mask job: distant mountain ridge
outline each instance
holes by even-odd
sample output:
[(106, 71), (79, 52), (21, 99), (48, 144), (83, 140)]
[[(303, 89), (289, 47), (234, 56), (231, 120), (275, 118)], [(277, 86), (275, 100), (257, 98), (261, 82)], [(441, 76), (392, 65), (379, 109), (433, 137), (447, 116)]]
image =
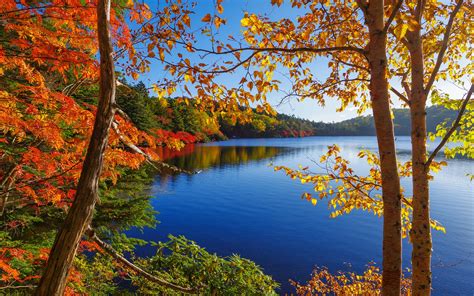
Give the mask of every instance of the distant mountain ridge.
[[(360, 116), (340, 122), (334, 123), (314, 122), (315, 135), (324, 136), (375, 136), (375, 128), (372, 114), (367, 116)], [(457, 116), (457, 111), (453, 110), (449, 110), (440, 106), (431, 106), (426, 109), (427, 115), (427, 128), (428, 132), (435, 132), (437, 124), (438, 125), (446, 120), (451, 121)], [(410, 135), (411, 131), (411, 123), (409, 109), (393, 109), (394, 117), (394, 123), (395, 135), (401, 136)]]
[[(221, 131), (229, 138), (264, 138), (287, 137), (324, 136), (375, 136), (375, 129), (372, 115), (364, 116), (360, 116), (340, 122), (328, 123), (299, 118), (293, 115), (279, 114), (275, 117), (272, 117), (254, 112), (252, 121), (248, 123), (230, 123), (222, 118), (219, 123)], [(445, 121), (452, 121), (457, 115), (457, 111), (447, 109), (440, 106), (432, 106), (427, 108), (427, 128), (428, 132), (435, 132), (438, 125)], [(411, 131), (411, 122), (409, 109), (393, 109), (395, 135), (400, 136), (410, 135)]]

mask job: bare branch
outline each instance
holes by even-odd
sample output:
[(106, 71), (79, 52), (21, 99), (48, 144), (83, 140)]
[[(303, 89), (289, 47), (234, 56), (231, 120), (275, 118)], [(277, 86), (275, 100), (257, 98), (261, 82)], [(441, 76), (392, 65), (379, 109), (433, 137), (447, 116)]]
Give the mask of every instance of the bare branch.
[(127, 121), (132, 122), (131, 118), (121, 109), (119, 107), (117, 104), (114, 104), (115, 110), (116, 108), (116, 113), (118, 114)]
[(365, 18), (367, 18), (368, 2), (367, 0), (356, 0), (356, 2), (361, 10), (362, 10)]
[(390, 87), (390, 90), (396, 95), (409, 106), (410, 106), (410, 102), (406, 96), (405, 96), (396, 89), (394, 87)]
[(127, 139), (127, 137), (122, 134), (119, 129), (118, 124), (115, 120), (112, 124), (112, 127), (115, 132), (123, 144), (125, 145), (134, 152), (139, 154), (145, 157), (146, 161), (151, 165), (158, 170), (165, 169), (171, 170), (171, 171), (176, 173), (195, 174), (199, 173), (199, 171), (195, 172), (185, 170), (172, 165), (168, 164), (164, 162), (158, 161), (153, 160), (153, 158)]
[(426, 86), (424, 91), (428, 95), (433, 84), (435, 80), (441, 66), (443, 62), (443, 58), (446, 51), (448, 47), (449, 39), (454, 20), (457, 13), (460, 9), (463, 3), (463, 0), (459, 0), (456, 6), (452, 12), (451, 12), (450, 16), (443, 39), (441, 48), (438, 54), (436, 63), (432, 73)]
[(467, 107), (469, 101), (470, 101), (472, 94), (474, 90), (474, 85), (471, 85), (471, 87), (468, 92), (466, 97), (463, 101), (460, 109), (458, 113), (457, 117), (455, 121), (452, 125), (450, 129), (446, 134), (439, 144), (431, 154), (425, 164), (426, 167), (429, 167), (431, 163), (436, 156), (437, 154), (443, 147), (446, 144), (450, 137), (459, 126), (460, 125), (460, 121)]
[(414, 14), (416, 18), (416, 19), (420, 24), (421, 22), (421, 21), (424, 9), (426, 4), (426, 0), (418, 0), (417, 3)]

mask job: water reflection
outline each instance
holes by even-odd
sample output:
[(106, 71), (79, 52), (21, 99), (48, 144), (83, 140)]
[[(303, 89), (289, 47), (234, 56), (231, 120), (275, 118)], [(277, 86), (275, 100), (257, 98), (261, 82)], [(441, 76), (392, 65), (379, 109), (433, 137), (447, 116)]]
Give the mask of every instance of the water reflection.
[(253, 147), (233, 146), (213, 146), (189, 145), (180, 151), (170, 151), (164, 148), (161, 155), (166, 162), (186, 170), (203, 170), (213, 168), (222, 168), (231, 165), (238, 165), (272, 158), (282, 153), (287, 152), (293, 149), (284, 147), (275, 147), (257, 146)]
[[(180, 152), (163, 150), (161, 155), (167, 161), (177, 166), (190, 170), (203, 170), (202, 174), (157, 176), (152, 190), (156, 197), (152, 201), (153, 207), (160, 212), (158, 218), (161, 222), (157, 228), (134, 233), (136, 237), (151, 240), (166, 239), (166, 234), (184, 235), (210, 250), (224, 256), (236, 253), (253, 260), (282, 284), (281, 293), (294, 292), (288, 285), (288, 278), (305, 281), (315, 264), (329, 267), (331, 271), (348, 269), (344, 262), (351, 262), (351, 271), (361, 272), (369, 261), (381, 262), (382, 220), (366, 213), (356, 212), (334, 219), (329, 218), (329, 208), (322, 202), (315, 207), (300, 199), (301, 193), (311, 189), (311, 184), (301, 184), (280, 173), (276, 173), (267, 165), (271, 162), (295, 168), (300, 164), (309, 165), (327, 150), (327, 146), (336, 143), (341, 147), (344, 157), (351, 161), (351, 165), (358, 174), (365, 174), (368, 169), (367, 163), (357, 157), (359, 149), (376, 150), (377, 142), (374, 137), (314, 137), (301, 139), (273, 139), (233, 140), (202, 145), (188, 146)], [(471, 295), (473, 290), (474, 260), (472, 253), (474, 246), (474, 210), (473, 185), (465, 175), (473, 173), (473, 162), (462, 159), (448, 160), (449, 165), (436, 175), (430, 184), (431, 202), (431, 215), (446, 227), (447, 233), (434, 232), (433, 277), (433, 295)], [(397, 142), (399, 161), (409, 161), (410, 137), (398, 137)], [(405, 268), (410, 266), (411, 245), (405, 239), (403, 254)], [(402, 179), (406, 194), (411, 195), (411, 179)], [(138, 254), (142, 256), (152, 255), (155, 249), (143, 247)]]

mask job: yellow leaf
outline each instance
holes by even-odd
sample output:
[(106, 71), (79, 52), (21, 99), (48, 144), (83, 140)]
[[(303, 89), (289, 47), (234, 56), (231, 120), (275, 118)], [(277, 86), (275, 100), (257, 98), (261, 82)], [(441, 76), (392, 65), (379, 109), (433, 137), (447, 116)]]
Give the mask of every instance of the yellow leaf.
[(189, 15), (185, 14), (182, 18), (183, 23), (187, 26), (189, 27), (191, 26), (190, 23), (190, 19)]
[(336, 45), (337, 47), (344, 46), (346, 44), (347, 40), (347, 38), (345, 36), (341, 35), (337, 37), (336, 40)]
[(271, 4), (273, 5), (277, 5), (279, 8), (283, 2), (283, 0), (271, 0)]
[(224, 23), (224, 20), (218, 17), (215, 17), (214, 20), (214, 24), (217, 29), (219, 28), (222, 23)]
[(189, 82), (193, 80), (192, 78), (193, 78), (191, 74), (190, 76), (187, 72), (185, 75), (184, 73), (184, 80), (187, 82)]
[(411, 31), (413, 31), (420, 28), (420, 25), (415, 19), (411, 18), (408, 21), (408, 29)]
[(211, 15), (210, 14), (206, 14), (201, 20), (203, 22), (210, 22), (211, 18)]
[(241, 24), (244, 28), (245, 27), (249, 26), (250, 22), (249, 18), (246, 18), (246, 17), (241, 20)]
[(159, 50), (159, 54), (161, 61), (164, 61), (165, 57), (164, 52), (164, 50), (160, 48)]
[(394, 35), (395, 34), (397, 38), (402, 39), (406, 34), (409, 27), (409, 25), (404, 23), (400, 26), (397, 26), (394, 31)]

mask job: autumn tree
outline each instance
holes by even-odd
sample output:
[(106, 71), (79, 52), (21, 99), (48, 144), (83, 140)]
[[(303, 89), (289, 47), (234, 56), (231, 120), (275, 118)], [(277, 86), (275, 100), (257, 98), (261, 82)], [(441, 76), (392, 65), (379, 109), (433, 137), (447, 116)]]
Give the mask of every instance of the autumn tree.
[[(444, 5), (435, 1), (418, 1), (414, 7), (404, 6), (400, 15), (396, 20), (400, 30), (396, 35), (404, 45), (404, 53), (407, 58), (407, 67), (398, 71), (410, 75), (409, 81), (403, 81), (411, 115), (412, 130), (411, 134), (413, 175), (412, 179), (413, 201), (413, 224), (410, 235), (413, 246), (412, 258), (413, 274), (413, 289), (414, 295), (429, 295), (431, 291), (431, 261), (432, 245), (430, 229), (429, 184), (430, 174), (430, 167), (437, 153), (450, 138), (450, 131), (446, 134), (430, 156), (427, 150), (426, 105), (435, 81), (448, 77), (457, 82), (463, 79), (462, 75), (470, 73), (459, 69), (470, 41), (462, 38), (469, 38), (463, 33), (469, 30), (463, 23), (463, 19), (472, 13), (472, 7), (463, 6), (463, 1), (459, 0), (453, 5)], [(459, 119), (462, 118), (473, 91), (472, 85), (459, 107)], [(436, 38), (436, 33), (443, 30), (443, 38)], [(452, 131), (458, 128), (459, 122), (453, 122)], [(437, 18), (447, 19), (446, 25), (440, 22)], [(439, 40), (435, 45), (431, 43), (432, 38)], [(443, 64), (445, 69), (440, 71)], [(403, 36), (403, 31), (407, 32)], [(472, 63), (467, 67), (472, 67)]]
[[(0, 116), (1, 144), (1, 211), (3, 215), (25, 207), (38, 211), (50, 205), (65, 209), (74, 204), (52, 252), (49, 264), (37, 292), (43, 295), (61, 294), (66, 287), (69, 269), (83, 234), (89, 223), (97, 197), (97, 185), (99, 181), (116, 182), (120, 174), (120, 167), (137, 168), (146, 161), (154, 161), (158, 155), (152, 153), (158, 138), (137, 129), (129, 120), (128, 116), (114, 105), (115, 72), (113, 66), (122, 54), (128, 54), (130, 62), (120, 64), (125, 67), (124, 72), (134, 75), (145, 70), (143, 57), (134, 54), (132, 37), (125, 21), (125, 10), (130, 9), (129, 17), (139, 24), (152, 16), (147, 5), (132, 2), (107, 5), (104, 1), (100, 7), (101, 18), (97, 18), (95, 3), (78, 1), (33, 1), (26, 3), (4, 0), (0, 6), (0, 31), (2, 38), (0, 53), (2, 84)], [(94, 105), (94, 99), (82, 100), (74, 97), (81, 87), (97, 83), (99, 68), (95, 56), (97, 52), (97, 27), (101, 30), (102, 83), (99, 107)], [(3, 256), (11, 253), (13, 249), (2, 245), (1, 269), (9, 274), (5, 278), (21, 282), (20, 273), (8, 264), (11, 260)], [(23, 256), (32, 260), (32, 254), (25, 250), (19, 250)], [(47, 249), (41, 251), (41, 262), (47, 258)], [(121, 49), (120, 53), (113, 54), (112, 45)], [(90, 138), (86, 160), (83, 165), (84, 156), (88, 143)], [(91, 126), (97, 117), (94, 132)], [(154, 163), (157, 167), (166, 166), (162, 163)], [(114, 131), (108, 135), (110, 125)], [(120, 114), (113, 116), (117, 110)], [(36, 275), (27, 278), (34, 279)]]
[(66, 277), (71, 266), (81, 238), (92, 218), (95, 204), (97, 200), (99, 178), (103, 164), (103, 159), (110, 128), (114, 119), (115, 109), (115, 98), (116, 84), (111, 37), (109, 26), (111, 5), (110, 0), (98, 1), (97, 10), (97, 17), (98, 39), (100, 55), (100, 68), (99, 101), (93, 131), (86, 155), (78, 184), (78, 191), (64, 223), (57, 236), (49, 257), (47, 266), (36, 291), (36, 295), (62, 295), (66, 286)]
[[(192, 82), (197, 79), (197, 92), (201, 101), (218, 96), (220, 106), (227, 108), (244, 103), (255, 101), (262, 102), (262, 106), (258, 105), (256, 109), (272, 111), (266, 100), (267, 95), (278, 88), (278, 81), (272, 78), (278, 64), (288, 68), (290, 78), (294, 80), (293, 93), (303, 99), (309, 97), (324, 101), (324, 95), (337, 96), (341, 99), (342, 108), (351, 103), (363, 109), (367, 107), (367, 96), (364, 92), (370, 89), (370, 96), (376, 127), (381, 158), (384, 211), (384, 292), (397, 294), (400, 289), (401, 265), (401, 197), (388, 90), (388, 75), (386, 59), (386, 33), (381, 34), (385, 26), (383, 1), (378, 1), (370, 5), (359, 3), (360, 8), (356, 5), (348, 6), (341, 2), (329, 3), (291, 1), (293, 6), (307, 7), (310, 11), (298, 18), (296, 25), (291, 19), (273, 21), (253, 15), (246, 15), (240, 22), (245, 29), (244, 38), (249, 47), (235, 47), (218, 43), (217, 50), (200, 50), (183, 41), (190, 51), (221, 55), (225, 54), (234, 56), (235, 61), (229, 61), (233, 66), (216, 66), (204, 69), (190, 66), (187, 58), (176, 67), (170, 66), (169, 70)], [(231, 71), (240, 66), (247, 68), (247, 75), (242, 78), (238, 87), (228, 89), (214, 84), (213, 80), (219, 73)], [(325, 83), (318, 83), (309, 67), (304, 66), (320, 56), (334, 57), (329, 66), (333, 71)], [(203, 22), (212, 22), (218, 28), (221, 23), (219, 16), (204, 16)], [(367, 27), (359, 20), (357, 9), (363, 9), (365, 15)], [(250, 71), (251, 66), (257, 66), (260, 70)], [(365, 45), (365, 37), (369, 37), (370, 43)], [(330, 13), (326, 9), (326, 4), (331, 7)], [(255, 86), (257, 93), (251, 93)], [(340, 71), (340, 67), (346, 67), (344, 71)], [(354, 63), (358, 67), (351, 67)], [(247, 54), (246, 58), (240, 55)]]
[[(440, 228), (429, 216), (428, 191), (429, 169), (437, 169), (442, 165), (433, 159), (449, 139), (467, 139), (471, 132), (466, 126), (472, 118), (471, 90), (459, 106), (459, 101), (443, 96), (439, 90), (431, 92), (433, 101), (461, 111), (452, 126), (447, 125), (435, 134), (444, 138), (429, 157), (425, 148), (426, 134), (424, 111), (430, 92), (438, 80), (450, 79), (461, 84), (464, 74), (472, 70), (471, 55), (466, 51), (473, 37), (465, 34), (473, 25), (461, 19), (473, 17), (471, 4), (429, 1), (409, 2), (360, 1), (348, 3), (341, 1), (310, 1), (292, 0), (289, 5), (300, 13), (300, 17), (275, 20), (248, 13), (240, 22), (244, 29), (242, 39), (218, 40), (212, 34), (225, 24), (222, 1), (216, 1), (216, 13), (202, 16), (201, 33), (211, 36), (209, 48), (198, 45), (197, 34), (186, 31), (191, 27), (191, 14), (194, 4), (170, 1), (153, 15), (145, 4), (112, 2), (110, 12), (110, 22), (115, 62), (128, 54), (127, 62), (121, 66), (125, 73), (137, 80), (139, 73), (150, 68), (150, 59), (156, 59), (170, 75), (154, 84), (154, 91), (161, 97), (170, 96), (177, 91), (182, 92), (178, 101), (186, 103), (193, 99), (193, 105), (201, 110), (228, 115), (232, 121), (249, 119), (253, 114), (252, 107), (261, 112), (275, 114), (267, 99), (282, 90), (276, 69), (286, 69), (285, 76), (293, 82), (283, 98), (315, 99), (322, 104), (331, 96), (340, 100), (340, 112), (352, 104), (361, 112), (372, 107), (379, 146), (379, 155), (360, 153), (374, 166), (367, 177), (359, 178), (337, 153), (337, 148), (329, 149), (327, 156), (340, 164), (331, 168), (326, 177), (316, 178), (305, 172), (287, 171), (291, 175), (312, 182), (322, 197), (336, 197), (335, 205), (343, 205), (345, 213), (357, 208), (367, 209), (384, 215), (383, 294), (399, 294), (401, 270), (401, 237), (412, 225), (408, 219), (414, 210), (412, 238), (414, 245), (414, 294), (428, 294), (431, 282), (429, 266), (431, 243), (429, 225)], [(94, 56), (97, 52), (97, 21), (94, 3), (54, 1), (37, 1), (20, 5), (14, 1), (1, 2), (2, 38), (9, 40), (0, 50), (2, 65), (0, 74), (15, 78), (13, 83), (3, 83), (0, 117), (2, 133), (2, 164), (1, 203), (2, 211), (11, 201), (11, 191), (37, 205), (50, 202), (68, 207), (77, 194), (73, 187), (60, 187), (64, 184), (76, 184), (82, 168), (83, 153), (92, 134), (91, 126), (95, 115), (108, 117), (89, 102), (76, 103), (70, 96), (82, 85), (97, 80), (98, 67)], [(122, 165), (134, 167), (151, 158), (139, 144), (153, 145), (154, 139), (138, 130), (122, 114), (102, 124), (102, 136), (92, 139), (104, 141), (110, 123), (113, 129), (104, 155), (105, 163), (101, 178), (118, 179), (116, 167)], [(397, 98), (412, 109), (413, 162), (397, 164), (391, 109)], [(70, 260), (77, 247), (77, 240), (86, 228), (89, 216), (78, 217), (74, 233), (60, 232), (74, 237), (71, 248), (62, 255), (57, 247), (51, 256), (63, 267), (52, 291), (63, 289)], [(403, 195), (399, 183), (400, 176), (412, 176), (414, 186), (419, 190), (413, 198)], [(312, 63), (321, 57), (327, 58), (330, 75), (318, 78)], [(235, 74), (238, 69), (243, 71), (237, 85), (229, 86), (222, 83), (222, 75)], [(341, 185), (345, 195), (324, 185), (329, 181), (338, 179), (337, 174), (342, 174)], [(92, 161), (91, 176), (97, 181), (101, 153)], [(470, 145), (464, 145), (447, 151), (472, 155)], [(87, 198), (85, 213), (90, 213), (96, 199), (91, 194)], [(127, 27), (126, 17), (140, 25), (133, 32)], [(382, 194), (375, 197), (370, 193), (381, 188)], [(109, 105), (108, 112), (121, 111)], [(271, 3), (280, 6), (283, 1), (277, 0)], [(49, 266), (47, 277), (55, 270)], [(59, 90), (65, 80), (71, 82)], [(94, 193), (94, 180), (89, 190)], [(125, 14), (128, 5), (134, 7)]]
[[(383, 212), (383, 295), (396, 295), (400, 294), (402, 232), (408, 230), (413, 244), (413, 292), (416, 296), (429, 294), (431, 287), (430, 257), (431, 253), (430, 225), (440, 229), (439, 224), (429, 218), (429, 197), (428, 184), (431, 169), (438, 169), (443, 163), (433, 161), (436, 154), (448, 140), (453, 140), (452, 135), (470, 133), (465, 129), (455, 130), (470, 118), (464, 111), (471, 108), (470, 93), (461, 102), (455, 98), (441, 100), (437, 94), (431, 98), (433, 102), (458, 107), (459, 115), (453, 126), (438, 131), (444, 138), (431, 156), (426, 151), (427, 137), (425, 111), (431, 89), (435, 87), (435, 82), (449, 80), (462, 85), (465, 79), (464, 75), (472, 71), (472, 56), (467, 50), (472, 42), (472, 36), (464, 33), (471, 31), (472, 23), (463, 21), (472, 17), (472, 6), (463, 2), (445, 3), (434, 1), (330, 1), (309, 1), (293, 0), (287, 5), (298, 12), (298, 17), (273, 20), (265, 16), (247, 13), (241, 21), (243, 35), (240, 40), (234, 36), (227, 40), (212, 39), (208, 49), (197, 43), (193, 38), (185, 36), (171, 42), (182, 46), (183, 53), (178, 54), (175, 60), (158, 57), (175, 80), (161, 81), (155, 85), (158, 92), (175, 92), (177, 85), (184, 84), (183, 99), (195, 96), (198, 103), (220, 110), (236, 110), (241, 106), (256, 106), (257, 111), (273, 113), (267, 98), (279, 92), (282, 83), (273, 76), (278, 74), (277, 69), (286, 69), (285, 78), (292, 81), (291, 89), (284, 92), (284, 98), (315, 99), (323, 105), (328, 98), (337, 98), (341, 104), (338, 112), (353, 104), (360, 113), (371, 107), (374, 119), (378, 145), (378, 157), (372, 159), (374, 178), (381, 182), (366, 185), (360, 179), (344, 180), (344, 186), (352, 186), (353, 197), (370, 204), (369, 209)], [(403, 165), (397, 162), (392, 114), (393, 104), (408, 106), (411, 111), (412, 141), (412, 161)], [(217, 13), (202, 16), (202, 21), (208, 26), (201, 31), (210, 35), (226, 22), (220, 15), (224, 8), (217, 2)], [(321, 57), (328, 58), (329, 75), (319, 77), (311, 64)], [(400, 184), (400, 176), (403, 172), (403, 177), (412, 176), (414, 197), (403, 196)], [(229, 86), (219, 82), (218, 77), (234, 73), (238, 70), (244, 75), (236, 85)], [(378, 201), (374, 201), (364, 191), (357, 193), (364, 186), (380, 188), (382, 193)], [(202, 62), (218, 56), (218, 62), (191, 63), (191, 54), (198, 54)], [(467, 154), (468, 144), (455, 151)], [(280, 7), (283, 1), (277, 0), (271, 3)], [(347, 211), (357, 207), (358, 203), (354, 202)], [(327, 179), (310, 180), (316, 184)], [(329, 196), (340, 194), (330, 191)]]

